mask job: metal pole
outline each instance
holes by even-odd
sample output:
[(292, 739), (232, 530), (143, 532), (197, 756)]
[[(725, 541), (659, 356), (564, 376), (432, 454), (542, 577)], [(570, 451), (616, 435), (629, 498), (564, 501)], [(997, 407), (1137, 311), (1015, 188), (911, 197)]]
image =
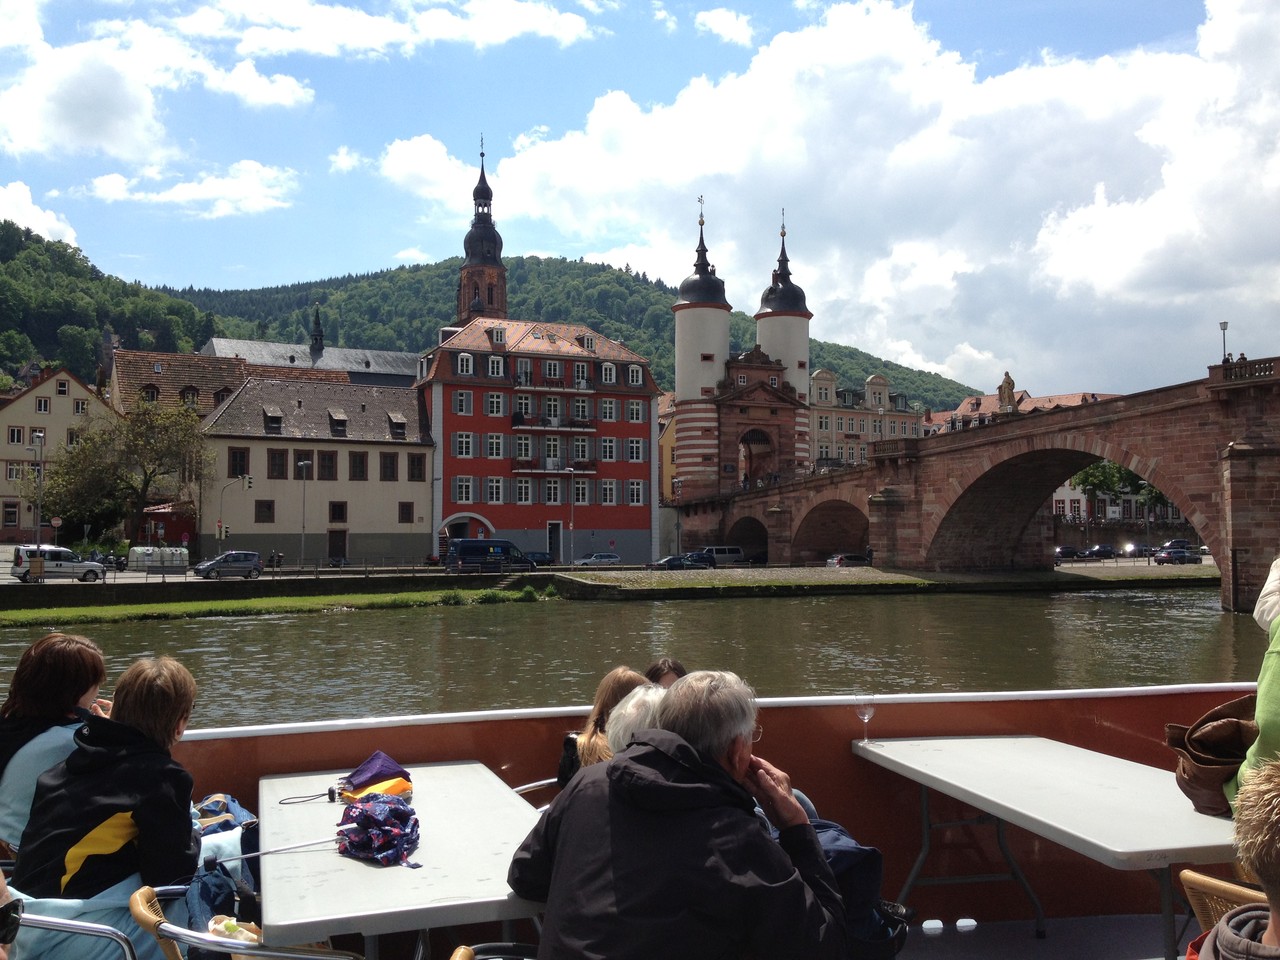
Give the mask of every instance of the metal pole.
[(574, 557), (574, 512), (576, 496), (574, 477), (575, 472), (573, 467), (568, 467), (569, 479), (570, 516), (569, 533), (569, 563), (572, 564)]
[(33, 430), (31, 434), (32, 446), (25, 448), (36, 456), (38, 465), (34, 522), (34, 529), (33, 542), (39, 544), (41, 540), (42, 507), (44, 454), (44, 430)]
[(302, 481), (301, 528), (299, 554), (299, 568), (303, 568), (305, 557), (305, 524), (306, 502), (306, 487), (308, 475), (312, 461), (308, 460), (299, 460), (297, 464), (298, 469), (302, 471)]
[(1218, 324), (1222, 333), (1222, 348), (1223, 364), (1227, 363), (1226, 334), (1228, 327), (1228, 321), (1224, 320)]

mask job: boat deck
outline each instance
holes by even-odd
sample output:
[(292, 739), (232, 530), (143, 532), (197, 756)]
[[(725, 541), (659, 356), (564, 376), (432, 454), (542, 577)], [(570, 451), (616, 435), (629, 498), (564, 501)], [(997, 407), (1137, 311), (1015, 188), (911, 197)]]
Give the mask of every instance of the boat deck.
[[(977, 960), (981, 958), (1011, 958), (1033, 960), (1078, 960), (1084, 956), (1094, 960), (1163, 960), (1161, 917), (1157, 914), (1070, 918), (1049, 918), (1047, 937), (1035, 940), (1031, 921), (978, 922), (973, 930), (961, 933), (950, 923), (937, 935), (926, 935), (918, 924), (913, 925), (906, 945), (899, 956), (905, 960)], [(1186, 943), (1198, 933), (1195, 921), (1180, 946), (1180, 955), (1185, 955)]]

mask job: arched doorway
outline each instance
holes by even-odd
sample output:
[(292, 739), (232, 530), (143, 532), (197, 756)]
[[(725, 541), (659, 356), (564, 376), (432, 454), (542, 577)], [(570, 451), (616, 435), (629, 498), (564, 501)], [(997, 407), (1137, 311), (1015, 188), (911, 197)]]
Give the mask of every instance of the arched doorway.
[(746, 431), (739, 440), (739, 475), (743, 482), (744, 487), (762, 485), (770, 480), (777, 468), (775, 461), (775, 451), (773, 441), (763, 429), (753, 428)]

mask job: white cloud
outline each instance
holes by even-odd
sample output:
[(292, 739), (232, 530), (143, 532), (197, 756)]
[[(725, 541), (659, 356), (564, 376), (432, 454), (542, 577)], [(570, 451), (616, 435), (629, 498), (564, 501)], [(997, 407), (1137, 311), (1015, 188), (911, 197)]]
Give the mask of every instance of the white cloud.
[(695, 25), (698, 30), (711, 33), (726, 42), (746, 47), (752, 46), (753, 30), (750, 16), (732, 11), (725, 8), (716, 8), (711, 10), (697, 12), (695, 19)]
[(287, 207), (298, 185), (297, 173), (291, 169), (266, 166), (255, 161), (245, 160), (231, 165), (225, 174), (207, 174), (196, 179), (177, 183), (164, 189), (152, 190), (139, 189), (139, 181), (115, 173), (95, 178), (85, 192), (90, 196), (109, 203), (126, 202), (174, 206), (202, 219), (216, 219), (228, 216), (254, 214)]
[(339, 173), (346, 173), (370, 163), (369, 159), (365, 157), (357, 151), (353, 151), (345, 145), (341, 145), (329, 158), (330, 164), (330, 172)]
[(28, 228), (49, 240), (60, 240), (72, 245), (76, 244), (76, 232), (63, 215), (40, 207), (34, 202), (29, 186), (21, 181), (14, 181), (0, 187), (0, 220), (10, 220), (23, 227)]
[(667, 10), (662, 0), (652, 0), (653, 19), (664, 27), (668, 33), (674, 33), (678, 27), (678, 21), (674, 14)]
[(379, 161), (379, 171), (387, 180), (410, 193), (428, 202), (436, 215), (461, 223), (471, 211), (458, 207), (459, 196), (469, 196), (478, 176), (474, 167), (450, 156), (444, 144), (428, 134), (407, 140), (396, 140), (388, 146)]
[(290, 107), (310, 103), (314, 98), (314, 92), (303, 83), (288, 75), (276, 74), (267, 77), (260, 74), (252, 60), (241, 60), (229, 71), (210, 69), (206, 75), (206, 86), (213, 91), (232, 94), (247, 105), (256, 107), (273, 106)]
[(399, 251), (392, 256), (394, 260), (401, 263), (429, 263), (434, 262), (435, 258), (416, 247), (411, 247)]

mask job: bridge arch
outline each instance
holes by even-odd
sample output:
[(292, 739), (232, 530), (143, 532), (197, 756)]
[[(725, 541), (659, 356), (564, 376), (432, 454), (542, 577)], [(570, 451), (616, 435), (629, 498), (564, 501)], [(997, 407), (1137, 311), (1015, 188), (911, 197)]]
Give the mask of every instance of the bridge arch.
[(839, 552), (863, 552), (868, 544), (869, 522), (866, 512), (848, 500), (830, 499), (817, 503), (808, 510), (795, 529), (792, 540), (792, 562), (817, 562)]
[(759, 556), (768, 556), (769, 540), (767, 528), (760, 520), (752, 516), (742, 516), (730, 527), (726, 534), (726, 544), (740, 546), (742, 550), (744, 558), (749, 560)]
[(776, 445), (769, 433), (757, 426), (745, 431), (739, 439), (739, 464), (740, 476), (751, 482), (768, 479), (777, 468), (775, 455)]

